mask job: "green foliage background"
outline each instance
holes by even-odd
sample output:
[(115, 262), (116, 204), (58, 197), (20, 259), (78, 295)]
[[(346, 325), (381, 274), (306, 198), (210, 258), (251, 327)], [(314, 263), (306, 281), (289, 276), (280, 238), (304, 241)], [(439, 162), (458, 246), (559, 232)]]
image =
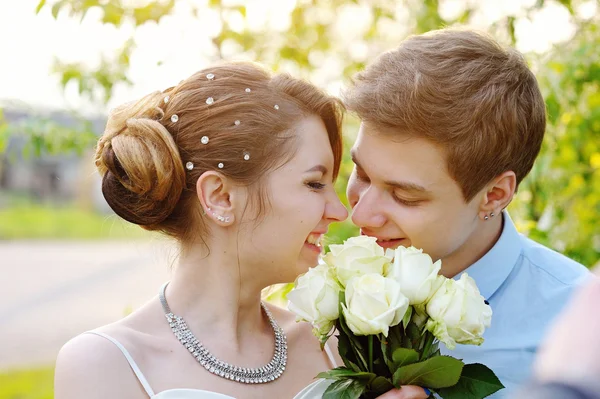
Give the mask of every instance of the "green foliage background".
[[(583, 20), (575, 11), (583, 1), (560, 0), (553, 2), (568, 10), (577, 28), (574, 38), (543, 55), (527, 54), (538, 78), (546, 100), (548, 112), (548, 128), (542, 152), (533, 170), (521, 187), (510, 209), (521, 231), (536, 240), (591, 267), (600, 259), (600, 121), (600, 36), (598, 11), (591, 19)], [(335, 56), (343, 61), (342, 78), (347, 79), (380, 52), (393, 47), (405, 36), (455, 24), (467, 24), (477, 17), (477, 2), (465, 2), (463, 11), (455, 19), (447, 20), (441, 16), (439, 0), (336, 0), (320, 1), (298, 0), (291, 11), (291, 23), (286, 31), (274, 31), (267, 26), (257, 30), (250, 27), (244, 2), (208, 0), (201, 7), (199, 2), (179, 0), (189, 5), (192, 15), (198, 16), (209, 11), (218, 16), (222, 28), (211, 37), (213, 48), (210, 52), (215, 61), (227, 58), (225, 48), (236, 49), (236, 57), (244, 57), (263, 62), (277, 70), (287, 70), (292, 64), (295, 73), (309, 79), (321, 68), (323, 57)], [(97, 68), (56, 60), (52, 72), (58, 76), (63, 87), (75, 81), (81, 96), (99, 104), (106, 104), (118, 85), (131, 85), (128, 75), (131, 54), (136, 49), (134, 28), (133, 33), (112, 56), (103, 56)], [(139, 3), (114, 0), (41, 0), (35, 12), (49, 8), (56, 19), (68, 16), (83, 19), (91, 8), (101, 10), (103, 23), (119, 27), (127, 24), (136, 28), (149, 23), (157, 23), (174, 12), (177, 3), (173, 0), (151, 0)], [(66, 128), (49, 121), (32, 121), (18, 131), (28, 137), (27, 152), (32, 154), (80, 152), (91, 147), (95, 139), (89, 132), (89, 126), (84, 119), (79, 126)], [(351, 42), (342, 42), (336, 34), (335, 25), (337, 16), (350, 6), (367, 6), (371, 13), (371, 22), (368, 28)], [(488, 30), (501, 41), (511, 45), (515, 43), (515, 25), (517, 18), (528, 18), (551, 2), (539, 0), (532, 5), (507, 16), (490, 26)], [(339, 241), (356, 232), (348, 222), (334, 227), (329, 235), (331, 242)], [(338, 184), (338, 191), (344, 198), (345, 182), (353, 166), (346, 155)], [(8, 136), (17, 131), (3, 121), (0, 114), (0, 151), (4, 150)], [(347, 145), (351, 143), (358, 128), (358, 122), (351, 117), (346, 120)], [(366, 45), (367, 53), (361, 58), (352, 51), (354, 46)], [(235, 18), (244, 20), (243, 29), (230, 23)], [(401, 6), (407, 13), (397, 12)]]
[[(600, 18), (598, 14), (584, 21), (575, 11), (583, 1), (571, 0), (552, 1), (568, 10), (577, 28), (573, 39), (542, 55), (526, 54), (542, 87), (548, 110), (548, 126), (542, 152), (532, 172), (522, 185), (509, 209), (520, 230), (534, 239), (590, 267), (598, 263), (600, 256), (600, 53)], [(449, 20), (442, 18), (439, 0), (298, 0), (291, 11), (291, 25), (284, 31), (271, 31), (269, 27), (258, 30), (248, 27), (246, 7), (240, 2), (206, 0), (204, 7), (187, 0), (177, 0), (191, 4), (192, 15), (198, 16), (209, 10), (216, 11), (221, 25), (220, 31), (211, 37), (214, 61), (227, 58), (225, 47), (237, 49), (237, 54), (262, 62), (278, 70), (286, 70), (293, 64), (294, 73), (309, 79), (321, 68), (323, 59), (334, 55), (343, 61), (342, 76), (347, 79), (378, 53), (393, 47), (405, 36), (456, 24), (467, 24), (477, 17), (478, 3), (465, 1), (464, 9), (456, 18)], [(133, 33), (112, 56), (104, 56), (96, 68), (56, 60), (51, 72), (58, 76), (63, 87), (75, 81), (82, 97), (101, 105), (108, 103), (118, 85), (130, 85), (129, 72), (131, 54), (136, 48), (134, 28)], [(118, 0), (41, 0), (34, 12), (49, 8), (58, 22), (67, 15), (83, 19), (92, 7), (101, 11), (103, 23), (115, 26), (130, 25), (136, 28), (146, 24), (157, 23), (174, 12), (176, 0), (152, 0), (137, 3)], [(28, 231), (27, 213), (20, 206), (2, 210), (3, 229), (0, 238), (100, 237), (107, 224), (101, 220), (77, 211), (56, 212), (43, 206), (32, 206), (37, 220), (47, 220)], [(19, 134), (27, 137), (26, 155), (34, 156), (75, 152), (82, 154), (94, 145), (95, 139), (88, 122), (82, 119), (78, 126), (65, 127), (48, 120), (30, 120), (23, 126), (12, 126), (3, 119), (0, 109), (0, 155), (5, 152), (9, 136)], [(0, 373), (0, 399), (52, 398), (52, 369)], [(369, 28), (352, 42), (341, 41), (335, 35), (335, 20), (344, 7), (355, 5), (369, 6), (372, 18)], [(488, 31), (506, 44), (515, 44), (515, 24), (518, 18), (528, 18), (551, 1), (538, 0), (533, 4), (490, 25)], [(356, 232), (349, 222), (332, 226), (329, 236), (330, 242), (338, 242)], [(341, 197), (345, 198), (345, 183), (352, 169), (352, 164), (346, 151), (337, 187)], [(348, 148), (358, 129), (358, 122), (351, 117), (346, 120), (345, 130)], [(65, 224), (66, 219), (73, 226), (87, 225), (86, 232), (70, 231), (65, 234), (51, 226)], [(360, 58), (351, 50), (358, 45), (367, 45), (366, 55)], [(244, 21), (244, 28), (232, 27), (230, 21), (235, 17)], [(286, 290), (274, 290), (271, 299), (277, 301)], [(407, 12), (398, 13), (399, 6)], [(123, 236), (137, 236), (126, 232)]]

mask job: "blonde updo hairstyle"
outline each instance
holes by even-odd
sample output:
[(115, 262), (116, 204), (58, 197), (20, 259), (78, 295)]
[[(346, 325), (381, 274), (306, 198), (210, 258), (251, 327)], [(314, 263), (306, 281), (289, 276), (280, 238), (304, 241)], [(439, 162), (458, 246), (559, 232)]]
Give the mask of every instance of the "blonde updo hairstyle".
[[(207, 228), (196, 193), (196, 180), (206, 171), (217, 171), (234, 182), (251, 187), (252, 199), (256, 202), (259, 218), (267, 208), (268, 199), (262, 177), (289, 160), (294, 154), (295, 124), (304, 117), (316, 114), (324, 123), (334, 156), (334, 178), (338, 173), (341, 160), (342, 140), (340, 129), (342, 114), (340, 102), (309, 83), (284, 74), (274, 75), (255, 63), (227, 63), (198, 72), (176, 86), (161, 92), (152, 93), (135, 102), (124, 104), (110, 113), (104, 133), (97, 144), (95, 163), (102, 177), (102, 192), (107, 202), (117, 215), (148, 230), (160, 231), (183, 242), (188, 242), (206, 234)], [(193, 170), (186, 169), (187, 162), (193, 163)], [(208, 143), (203, 144), (202, 137), (208, 137)]]

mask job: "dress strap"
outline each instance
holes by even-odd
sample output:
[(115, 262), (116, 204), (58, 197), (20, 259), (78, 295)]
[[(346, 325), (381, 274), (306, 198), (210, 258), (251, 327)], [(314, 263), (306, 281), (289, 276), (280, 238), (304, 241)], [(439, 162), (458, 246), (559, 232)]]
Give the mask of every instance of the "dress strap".
[(155, 395), (152, 389), (144, 376), (136, 363), (125, 347), (119, 342), (114, 338), (104, 333), (96, 331), (88, 331), (84, 333), (94, 334), (102, 337), (108, 340), (118, 347), (125, 357), (136, 376), (149, 397), (153, 397)]
[(324, 345), (325, 350), (330, 362), (333, 367), (334, 368), (338, 367), (334, 356), (328, 344), (329, 343), (325, 343), (325, 347)]

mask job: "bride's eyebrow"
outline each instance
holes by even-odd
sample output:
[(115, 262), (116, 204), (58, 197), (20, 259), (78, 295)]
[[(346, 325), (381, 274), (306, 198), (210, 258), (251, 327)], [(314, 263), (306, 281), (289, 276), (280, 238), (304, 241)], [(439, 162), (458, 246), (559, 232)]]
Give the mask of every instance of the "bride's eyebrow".
[(316, 171), (320, 172), (324, 175), (327, 175), (328, 171), (328, 169), (323, 165), (317, 165), (305, 171), (305, 173), (313, 172), (317, 172)]

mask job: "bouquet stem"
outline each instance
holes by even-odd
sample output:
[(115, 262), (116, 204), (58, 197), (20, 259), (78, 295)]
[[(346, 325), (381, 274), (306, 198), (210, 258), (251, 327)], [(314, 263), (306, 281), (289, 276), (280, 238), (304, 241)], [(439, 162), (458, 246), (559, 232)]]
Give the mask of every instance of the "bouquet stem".
[(369, 360), (368, 358), (369, 364), (368, 363), (369, 368), (368, 371), (371, 372), (373, 372), (373, 335), (369, 335), (368, 338), (368, 354)]

